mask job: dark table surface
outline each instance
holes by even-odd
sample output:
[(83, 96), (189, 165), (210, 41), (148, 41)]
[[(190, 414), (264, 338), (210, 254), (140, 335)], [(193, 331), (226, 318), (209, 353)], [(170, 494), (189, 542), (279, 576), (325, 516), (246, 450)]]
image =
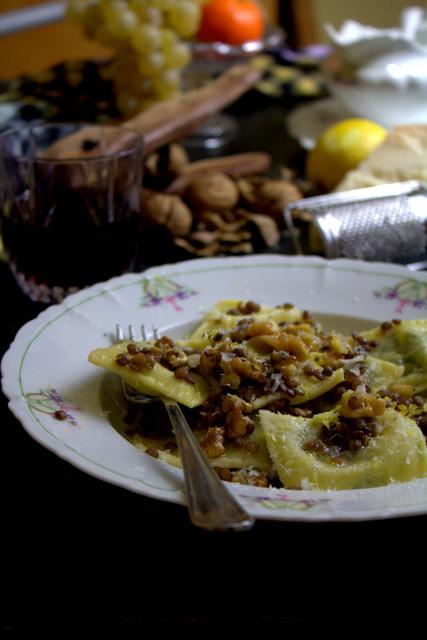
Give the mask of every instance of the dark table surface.
[[(259, 521), (249, 533), (206, 533), (191, 526), (184, 507), (152, 500), (86, 475), (34, 442), (8, 410), (6, 397), (1, 396), (2, 453), (0, 467), (2, 476), (1, 539), (1, 629), (66, 632), (145, 632), (150, 626), (159, 631), (172, 625), (185, 630), (232, 632), (259, 629), (267, 631), (277, 628), (300, 633), (307, 629), (351, 629), (372, 616), (383, 626), (404, 620), (408, 630), (420, 621), (423, 613), (427, 516), (355, 523), (305, 524)], [(276, 161), (298, 165), (304, 155), (296, 142), (286, 136), (284, 124), (285, 106), (268, 102), (240, 115), (242, 134), (231, 150), (268, 148)], [(5, 263), (0, 263), (0, 288), (2, 295), (1, 349), (3, 354), (19, 328), (45, 308), (26, 299), (18, 289)]]

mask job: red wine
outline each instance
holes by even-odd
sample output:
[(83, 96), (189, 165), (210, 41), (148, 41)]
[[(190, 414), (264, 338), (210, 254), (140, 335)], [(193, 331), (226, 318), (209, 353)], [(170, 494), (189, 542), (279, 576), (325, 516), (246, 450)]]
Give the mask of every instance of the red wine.
[(131, 270), (134, 266), (138, 253), (139, 235), (139, 214), (121, 205), (120, 214), (112, 221), (105, 220), (104, 212), (94, 215), (96, 211), (88, 200), (85, 194), (70, 191), (57, 200), (54, 210), (45, 215), (26, 215), (29, 210), (28, 203), (22, 200), (10, 207), (9, 215), (3, 215), (2, 227), (3, 241), (12, 268), (21, 283), (26, 280), (37, 286), (42, 285), (50, 289), (55, 287), (66, 290), (73, 288), (78, 289), (102, 281)]

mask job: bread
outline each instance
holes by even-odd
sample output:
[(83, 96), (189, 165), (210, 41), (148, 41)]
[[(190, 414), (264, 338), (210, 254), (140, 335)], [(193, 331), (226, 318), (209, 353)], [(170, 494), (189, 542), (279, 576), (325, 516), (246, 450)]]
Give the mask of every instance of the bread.
[(411, 180), (416, 180), (427, 182), (427, 125), (407, 125), (394, 128), (389, 134), (383, 143), (372, 152), (367, 159), (360, 164), (355, 170), (348, 172), (341, 182), (336, 186), (335, 191), (341, 191), (372, 186), (380, 184)]

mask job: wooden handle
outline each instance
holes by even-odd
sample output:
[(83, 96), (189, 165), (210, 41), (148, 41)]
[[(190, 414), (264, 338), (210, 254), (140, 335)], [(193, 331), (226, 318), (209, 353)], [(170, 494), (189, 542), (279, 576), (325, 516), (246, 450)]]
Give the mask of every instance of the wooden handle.
[[(175, 98), (156, 104), (122, 124), (122, 128), (129, 128), (142, 134), (144, 138), (144, 156), (163, 145), (178, 139), (195, 130), (211, 116), (232, 103), (258, 81), (261, 75), (260, 71), (248, 65), (236, 65), (231, 67), (216, 79), (201, 87), (182, 94)], [(89, 126), (52, 144), (45, 152), (45, 158), (66, 159), (91, 157), (116, 153), (125, 148), (132, 138), (132, 134), (124, 135), (122, 130), (119, 136), (113, 131), (107, 131), (102, 141), (98, 145), (98, 134), (95, 136), (96, 129)], [(93, 140), (97, 145), (87, 151), (83, 151), (83, 143), (87, 140)]]

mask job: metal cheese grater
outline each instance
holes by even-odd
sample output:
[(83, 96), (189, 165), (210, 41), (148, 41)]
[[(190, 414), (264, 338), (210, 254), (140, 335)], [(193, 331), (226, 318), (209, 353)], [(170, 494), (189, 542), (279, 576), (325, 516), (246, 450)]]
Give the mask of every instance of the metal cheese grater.
[(397, 262), (405, 264), (426, 259), (427, 241), (427, 184), (416, 181), (407, 181), (336, 193), (299, 200), (288, 205), (283, 214), (297, 254), (303, 254), (298, 234), (293, 222), (293, 211), (307, 211), (312, 217), (312, 222), (319, 235), (325, 256), (329, 258), (343, 257), (371, 261)]

